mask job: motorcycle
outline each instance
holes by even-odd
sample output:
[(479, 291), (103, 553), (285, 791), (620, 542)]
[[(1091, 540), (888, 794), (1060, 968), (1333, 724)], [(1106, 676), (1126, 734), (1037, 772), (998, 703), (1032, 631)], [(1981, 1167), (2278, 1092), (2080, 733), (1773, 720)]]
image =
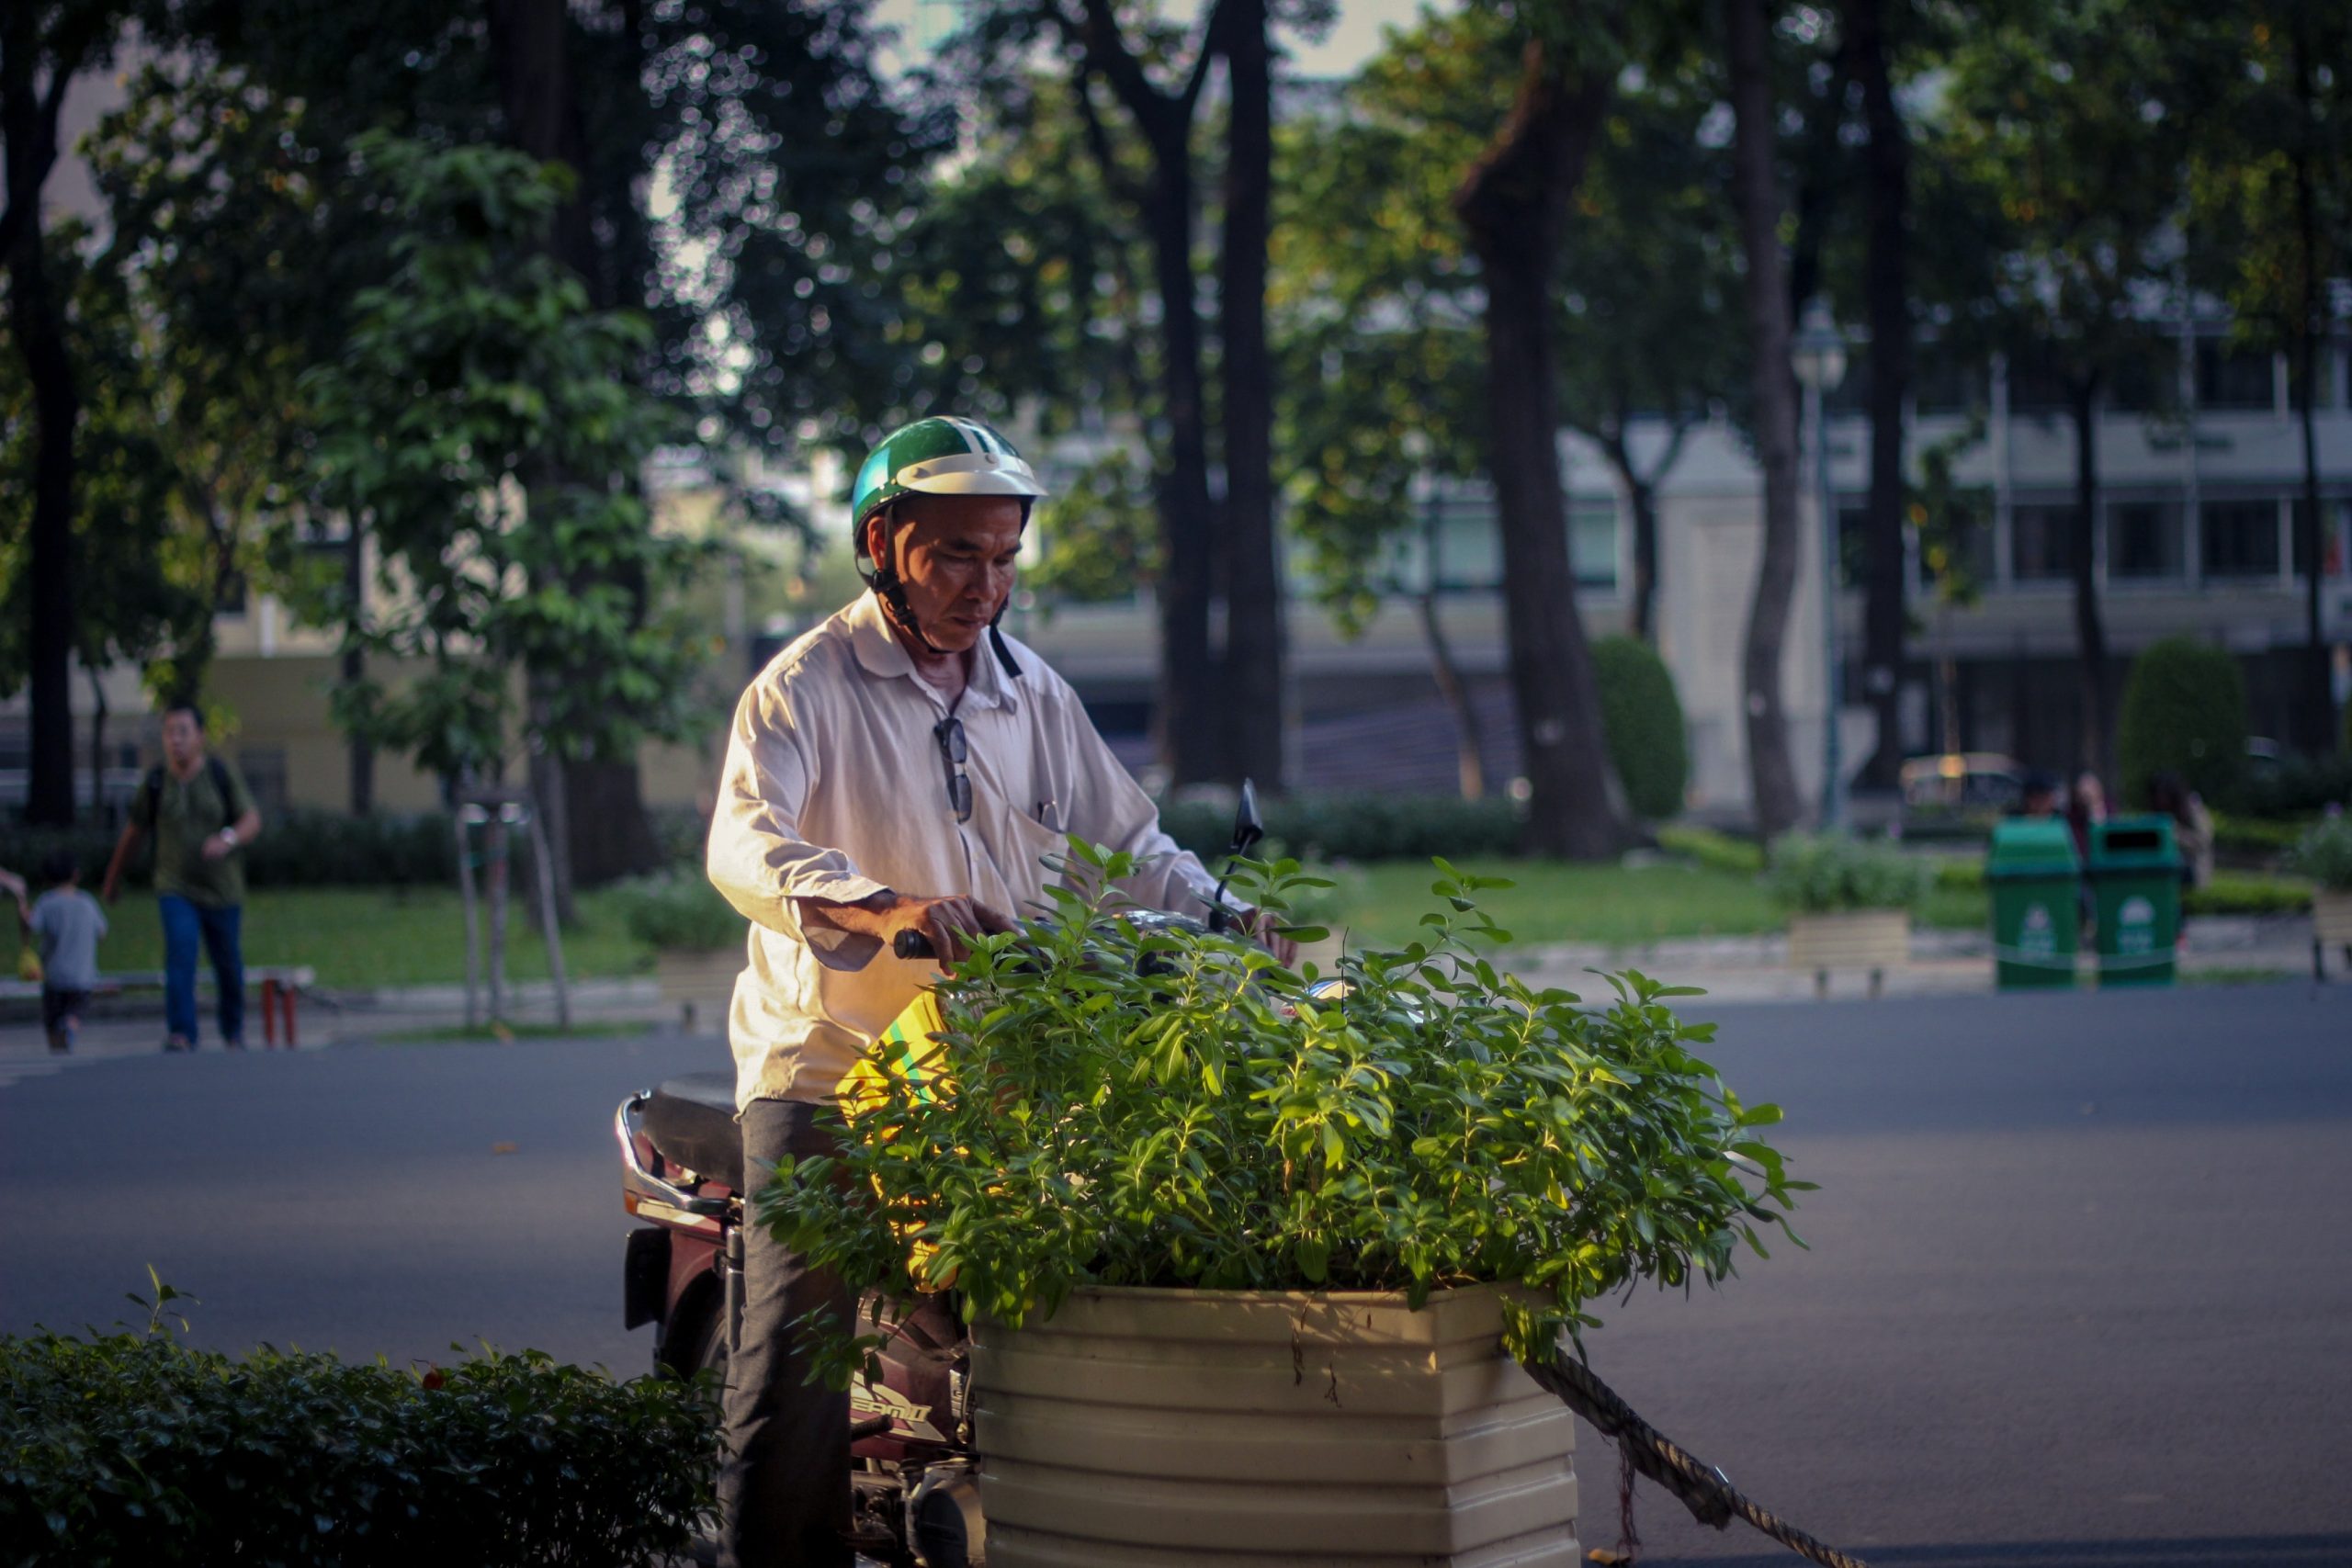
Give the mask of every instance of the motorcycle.
[[(623, 1291), (625, 1327), (654, 1325), (656, 1369), (688, 1377), (708, 1368), (724, 1382), (743, 1296), (744, 1174), (732, 1071), (684, 1074), (625, 1098), (616, 1112), (624, 1209), (643, 1224), (627, 1237)], [(861, 1320), (878, 1305), (887, 1342), (878, 1356), (879, 1380), (860, 1373), (851, 1388), (853, 1534), (862, 1551), (881, 1556), (893, 1568), (980, 1568), (985, 1562), (985, 1531), (968, 1405), (967, 1337), (948, 1295), (860, 1303)], [(1264, 837), (1252, 787), (1244, 783), (1227, 862), (1246, 854)], [(1130, 918), (1141, 922), (1221, 932), (1230, 920), (1221, 881), (1205, 919), (1142, 911)], [(901, 932), (893, 946), (900, 958), (935, 957), (921, 933)]]

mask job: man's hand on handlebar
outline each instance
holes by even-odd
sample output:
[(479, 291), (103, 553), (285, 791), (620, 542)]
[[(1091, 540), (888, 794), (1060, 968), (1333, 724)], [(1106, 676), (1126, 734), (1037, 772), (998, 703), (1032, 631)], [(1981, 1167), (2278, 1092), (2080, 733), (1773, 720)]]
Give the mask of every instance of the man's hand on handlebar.
[(1281, 930), (1273, 918), (1260, 910), (1253, 909), (1240, 916), (1238, 923), (1241, 931), (1262, 947), (1286, 968), (1295, 967), (1298, 955), (1298, 942)]
[(1012, 919), (967, 896), (923, 897), (884, 891), (856, 903), (839, 904), (811, 899), (799, 901), (804, 918), (814, 923), (880, 940), (901, 957), (934, 957), (949, 966), (968, 954), (972, 936), (1007, 933), (1018, 929)]

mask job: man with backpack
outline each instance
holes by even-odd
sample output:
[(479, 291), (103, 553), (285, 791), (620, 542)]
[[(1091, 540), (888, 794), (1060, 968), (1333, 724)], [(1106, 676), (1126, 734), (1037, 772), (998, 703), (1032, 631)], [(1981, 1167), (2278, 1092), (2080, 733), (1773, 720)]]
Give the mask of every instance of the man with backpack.
[(108, 905), (116, 899), (121, 873), (144, 833), (156, 836), (154, 880), (165, 938), (166, 1053), (194, 1050), (198, 1036), (195, 977), (198, 942), (210, 956), (219, 995), (219, 1027), (225, 1048), (243, 1048), (243, 980), (240, 930), (244, 887), (242, 851), (260, 831), (260, 818), (247, 785), (231, 764), (206, 752), (201, 714), (192, 702), (177, 701), (166, 707), (163, 723), (164, 762), (152, 769), (141, 785), (104, 878), (102, 896)]

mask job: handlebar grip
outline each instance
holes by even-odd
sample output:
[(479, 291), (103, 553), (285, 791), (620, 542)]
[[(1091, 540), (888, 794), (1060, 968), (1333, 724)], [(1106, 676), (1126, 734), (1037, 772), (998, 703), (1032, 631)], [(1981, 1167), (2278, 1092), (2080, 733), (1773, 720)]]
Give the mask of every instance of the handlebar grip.
[(893, 936), (892, 951), (898, 958), (904, 960), (935, 959), (938, 955), (935, 947), (928, 936), (920, 931), (901, 930)]

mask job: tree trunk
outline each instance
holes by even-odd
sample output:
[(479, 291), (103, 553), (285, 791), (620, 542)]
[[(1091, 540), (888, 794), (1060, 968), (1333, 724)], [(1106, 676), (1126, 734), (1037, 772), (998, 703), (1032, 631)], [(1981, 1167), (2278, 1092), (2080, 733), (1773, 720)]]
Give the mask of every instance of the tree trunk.
[(93, 710), (89, 750), (92, 781), (91, 820), (101, 825), (107, 822), (105, 791), (106, 733), (109, 713), (101, 671), (93, 665), (85, 669), (93, 698)]
[(1893, 91), (1885, 32), (1884, 0), (1856, 0), (1849, 12), (1852, 57), (1862, 91), (1869, 141), (1865, 158), (1867, 234), (1864, 276), (1865, 310), (1869, 326), (1871, 465), (1864, 525), (1864, 694), (1877, 716), (1878, 742), (1859, 775), (1865, 787), (1896, 788), (1904, 749), (1901, 728), (1901, 685), (1907, 620), (1904, 577), (1905, 446), (1904, 412), (1911, 365), (1911, 324), (1907, 276), (1907, 133)]
[(2325, 338), (2325, 323), (2321, 318), (2321, 265), (2314, 206), (2312, 158), (2314, 90), (2305, 6), (2296, 6), (2290, 41), (2298, 116), (2298, 131), (2293, 164), (2301, 276), (2294, 344), (2302, 392), (2300, 421), (2302, 453), (2302, 510), (2297, 528), (2298, 542), (2307, 566), (2304, 587), (2305, 646), (2301, 662), (2303, 690), (2296, 732), (2298, 747), (2311, 756), (2324, 756), (2336, 749), (2338, 739), (2333, 699), (2329, 651), (2323, 635), (2323, 579), (2325, 534), (2315, 432), (2315, 410), (2319, 393), (2317, 348)]
[[(582, 177), (573, 197), (555, 213), (546, 247), (602, 299), (597, 280), (604, 276), (590, 220), (585, 144), (571, 64), (571, 18), (567, 0), (495, 0), (490, 9), (492, 49), (509, 139), (518, 149), (539, 160), (563, 163)], [(529, 780), (534, 795), (551, 806), (546, 826), (559, 917), (568, 924), (573, 918), (576, 887), (652, 868), (661, 859), (644, 806), (635, 755), (568, 761), (550, 748), (533, 752)], [(529, 488), (534, 507), (575, 476), (551, 471), (536, 476)], [(625, 475), (622, 480), (634, 489), (639, 476)]]
[(57, 155), (57, 121), (66, 81), (79, 63), (81, 49), (61, 50), (45, 90), (37, 78), (44, 6), (9, 6), (0, 41), (0, 141), (5, 141), (6, 208), (0, 223), (7, 274), (9, 329), (31, 389), (35, 433), (31, 516), (28, 533), (30, 722), (27, 821), (67, 827), (75, 816), (70, 677), (75, 629), (73, 562), (75, 502), (74, 438), (82, 407), (63, 327), (63, 305), (53, 295), (46, 264), (40, 207), (42, 187)]
[(1791, 362), (1791, 317), (1779, 237), (1781, 211), (1774, 169), (1774, 131), (1767, 51), (1767, 19), (1761, 0), (1725, 0), (1735, 130), (1735, 191), (1746, 261), (1745, 297), (1750, 318), (1758, 456), (1764, 474), (1762, 535), (1757, 581), (1744, 643), (1742, 670), (1753, 811), (1759, 833), (1768, 840), (1795, 825), (1801, 805), (1789, 750), (1781, 671), (1798, 562), (1796, 389)]
[(1577, 601), (1558, 459), (1557, 374), (1551, 311), (1557, 238), (1613, 87), (1613, 72), (1600, 67), (1570, 73), (1537, 42), (1530, 41), (1511, 117), (1453, 197), (1485, 279), (1491, 473), (1495, 485), (1502, 556), (1509, 658), (1531, 794), (1526, 840), (1534, 852), (1588, 860), (1612, 857), (1630, 838), (1623, 797), (1602, 734), (1595, 676)]
[(2077, 766), (2111, 782), (2107, 669), (2108, 654), (2096, 569), (2096, 523), (2098, 494), (2096, 434), (2098, 380), (2095, 375), (2075, 383), (2070, 400), (2076, 447), (2075, 505), (2069, 525), (2082, 726)]
[[(1223, 743), (1227, 728), (1217, 710), (1221, 670), (1210, 645), (1210, 609), (1215, 585), (1215, 523), (1210, 497), (1201, 326), (1193, 266), (1194, 196), (1189, 132), (1221, 18), (1213, 9), (1199, 58), (1184, 86), (1172, 94), (1155, 87), (1122, 36), (1110, 0), (1082, 0), (1082, 20), (1065, 24), (1085, 52), (1086, 69), (1109, 83), (1150, 149), (1151, 175), (1138, 200), (1151, 243), (1155, 286), (1161, 302), (1162, 387), (1169, 434), (1169, 461), (1156, 486), (1164, 559), (1158, 592), (1161, 625), (1156, 718), (1159, 753), (1174, 784), (1216, 779), (1227, 773)], [(1106, 140), (1090, 138), (1106, 181), (1115, 187), (1122, 182)]]
[[(345, 612), (350, 630), (341, 657), (340, 676), (345, 685), (356, 685), (365, 676), (365, 653), (357, 638), (366, 629), (366, 586), (364, 535), (356, 520), (349, 522), (345, 563)], [(349, 813), (357, 818), (371, 815), (374, 800), (375, 751), (371, 743), (356, 732), (348, 740)]]
[(1436, 591), (1433, 584), (1416, 595), (1419, 612), (1430, 655), (1433, 677), (1454, 721), (1457, 739), (1458, 789), (1463, 800), (1483, 799), (1486, 790), (1483, 754), (1483, 734), (1473, 700), (1463, 680), (1438, 615)]
[(1230, 550), (1224, 682), (1227, 721), (1227, 772), (1235, 778), (1254, 777), (1261, 787), (1279, 790), (1283, 783), (1283, 625), (1272, 468), (1273, 374), (1267, 345), (1265, 302), (1271, 220), (1272, 95), (1266, 0), (1226, 0), (1223, 34), (1231, 96), (1220, 293), (1227, 542)]

